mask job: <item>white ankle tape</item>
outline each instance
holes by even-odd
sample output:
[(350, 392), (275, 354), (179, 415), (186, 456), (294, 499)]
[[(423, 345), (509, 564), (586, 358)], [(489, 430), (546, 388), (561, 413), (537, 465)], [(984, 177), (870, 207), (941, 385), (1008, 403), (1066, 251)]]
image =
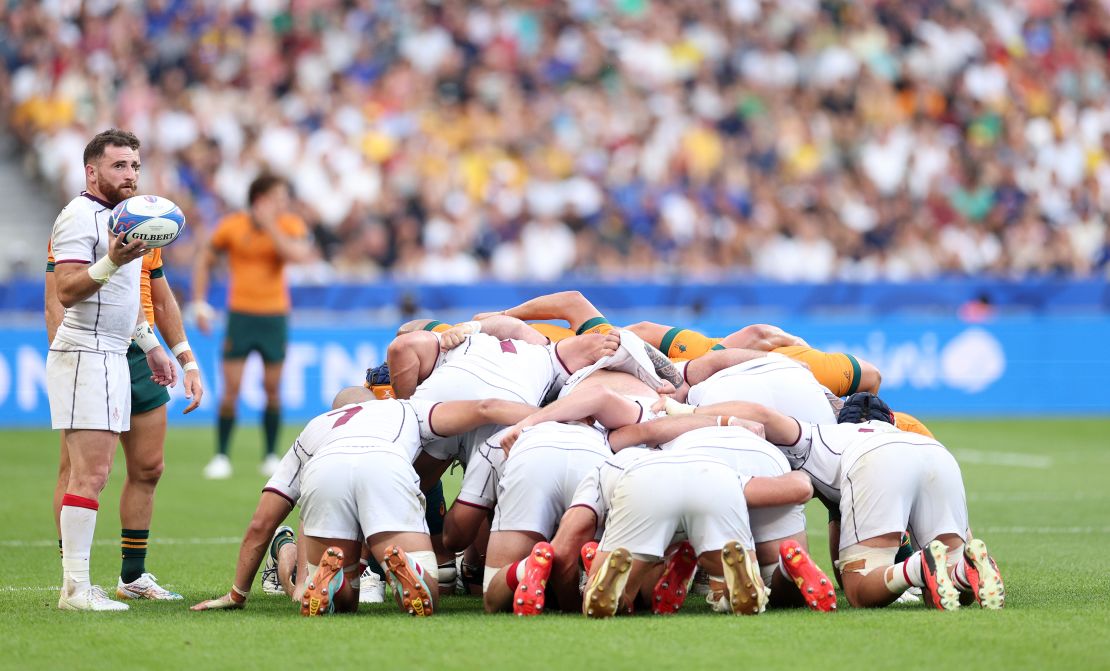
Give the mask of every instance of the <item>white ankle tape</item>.
[(506, 567), (498, 567), (487, 565), (484, 568), (482, 585), (483, 587), (483, 594), (488, 593), (489, 587), (500, 570)]
[(836, 566), (844, 573), (857, 573), (863, 576), (868, 575), (871, 571), (893, 565), (897, 553), (898, 547), (873, 547), (857, 544), (843, 549), (840, 554), (841, 558), (836, 562)]
[(425, 577), (425, 581), (430, 587), (432, 583), (438, 583), (438, 565), (437, 560), (433, 551), (417, 551), (413, 552), (407, 552), (407, 555), (412, 562), (420, 566), (423, 570)]
[(765, 585), (770, 586), (772, 581), (772, 577), (778, 565), (776, 562), (768, 565), (760, 565), (760, 575)]

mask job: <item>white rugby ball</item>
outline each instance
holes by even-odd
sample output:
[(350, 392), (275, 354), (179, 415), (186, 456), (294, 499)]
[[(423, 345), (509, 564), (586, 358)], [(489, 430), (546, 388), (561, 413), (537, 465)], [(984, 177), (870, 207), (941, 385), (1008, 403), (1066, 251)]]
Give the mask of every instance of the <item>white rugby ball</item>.
[(185, 227), (185, 217), (180, 208), (170, 200), (159, 196), (145, 195), (130, 198), (119, 203), (113, 210), (109, 224), (111, 232), (116, 235), (124, 233), (124, 241), (129, 243), (135, 240), (142, 240), (149, 247), (162, 247), (174, 242)]

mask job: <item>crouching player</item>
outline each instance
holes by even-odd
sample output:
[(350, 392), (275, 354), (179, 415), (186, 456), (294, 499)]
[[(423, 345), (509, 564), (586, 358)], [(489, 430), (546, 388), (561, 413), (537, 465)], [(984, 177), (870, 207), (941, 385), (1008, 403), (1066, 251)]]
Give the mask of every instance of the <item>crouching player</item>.
[[(842, 423), (835, 425), (805, 424), (758, 405), (738, 412), (764, 424), (768, 440), (780, 446), (794, 468), (808, 472), (821, 498), (839, 507), (841, 517), (838, 566), (846, 596), (853, 607), (881, 607), (890, 604), (911, 586), (922, 588), (928, 604), (937, 609), (956, 610), (963, 601), (977, 601), (982, 608), (1001, 609), (1005, 601), (1003, 580), (983, 541), (970, 536), (964, 486), (958, 463), (945, 447), (932, 438), (894, 428), (893, 412), (877, 396), (869, 395), (865, 404), (856, 400), (841, 413)], [(916, 546), (923, 548), (902, 562), (895, 561), (902, 534), (908, 528)]]
[(301, 614), (313, 615), (357, 609), (359, 558), (364, 541), (388, 573), (403, 611), (422, 616), (433, 614), (438, 596), (435, 558), (424, 517), (424, 500), (412, 462), (422, 444), (438, 436), (460, 434), (487, 423), (513, 424), (534, 410), (531, 406), (501, 401), (467, 401), (436, 404), (418, 401), (374, 400), (371, 392), (360, 386), (341, 391), (333, 403), (335, 410), (312, 419), (282, 460), (277, 473), (268, 482), (242, 544), (235, 579), (229, 594), (195, 605), (192, 610), (240, 608), (245, 604), (255, 575), (274, 531), (292, 508), (300, 500), (304, 550), (308, 557), (321, 557), (319, 564), (307, 566), (308, 583), (301, 599)]

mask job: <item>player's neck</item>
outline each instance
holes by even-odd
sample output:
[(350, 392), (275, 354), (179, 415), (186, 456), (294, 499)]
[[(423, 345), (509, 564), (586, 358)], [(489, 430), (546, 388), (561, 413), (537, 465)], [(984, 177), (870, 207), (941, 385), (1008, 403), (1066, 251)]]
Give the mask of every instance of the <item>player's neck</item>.
[(116, 204), (111, 202), (94, 184), (87, 183), (85, 189), (81, 194), (109, 208), (113, 208)]

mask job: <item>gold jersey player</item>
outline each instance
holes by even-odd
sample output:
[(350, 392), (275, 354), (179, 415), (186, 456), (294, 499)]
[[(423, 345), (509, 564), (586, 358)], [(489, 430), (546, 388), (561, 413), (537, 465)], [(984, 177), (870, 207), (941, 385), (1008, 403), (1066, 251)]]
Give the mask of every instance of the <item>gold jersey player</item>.
[(217, 434), (217, 453), (204, 470), (205, 477), (212, 479), (229, 478), (232, 471), (228, 453), (235, 421), (240, 385), (246, 358), (252, 351), (259, 352), (263, 362), (263, 383), (266, 399), (263, 421), (265, 455), (261, 471), (271, 476), (278, 463), (275, 450), (280, 424), (280, 383), (285, 353), (291, 303), (284, 273), (285, 264), (307, 261), (311, 253), (305, 222), (290, 213), (290, 194), (286, 182), (278, 176), (264, 174), (255, 179), (249, 187), (249, 210), (224, 217), (197, 259), (193, 288), (198, 325), (205, 334), (210, 331), (211, 308), (205, 302), (210, 271), (218, 255), (227, 255), (229, 274), (228, 319), (222, 349), (222, 377), (224, 384), (219, 404)]

